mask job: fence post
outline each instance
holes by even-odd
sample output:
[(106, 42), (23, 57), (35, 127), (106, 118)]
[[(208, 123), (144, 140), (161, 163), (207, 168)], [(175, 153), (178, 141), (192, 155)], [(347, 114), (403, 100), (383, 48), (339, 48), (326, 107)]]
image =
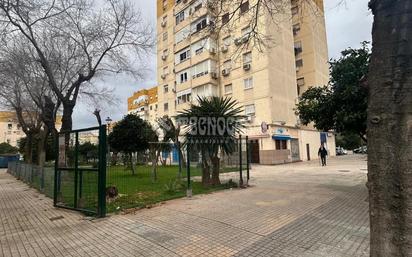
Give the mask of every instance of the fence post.
[(246, 185), (248, 186), (249, 185), (250, 173), (250, 164), (249, 147), (249, 143), (248, 136), (246, 136), (246, 163), (247, 167), (246, 165), (247, 171), (247, 181)]
[(41, 192), (44, 192), (44, 179), (45, 177), (44, 172), (45, 168), (44, 167), (40, 167), (41, 176), (40, 187)]
[(190, 174), (190, 153), (189, 155), (190, 150), (189, 148), (190, 142), (188, 142), (186, 146), (187, 154), (186, 160), (187, 166), (187, 197), (192, 197), (191, 179)]
[(176, 144), (178, 153), (178, 157), (179, 163), (178, 161), (179, 169), (179, 180), (181, 180), (182, 176), (182, 163), (181, 148), (180, 141), (176, 141), (178, 142)]
[(243, 178), (242, 161), (242, 135), (239, 135), (239, 170), (240, 174), (239, 187), (242, 187), (243, 185)]
[(106, 186), (106, 169), (107, 165), (106, 161), (107, 151), (107, 134), (106, 125), (104, 125), (100, 127), (99, 132), (99, 160), (98, 183), (98, 216), (102, 218), (103, 217), (105, 217), (106, 213), (106, 194), (105, 190)]
[[(77, 131), (75, 134), (75, 141), (74, 162), (75, 162), (74, 169), (74, 208), (77, 208), (78, 206), (78, 190), (79, 192), (78, 183), (78, 159), (79, 143), (78, 136), (79, 138), (79, 134)], [(81, 192), (81, 187), (80, 190)]]

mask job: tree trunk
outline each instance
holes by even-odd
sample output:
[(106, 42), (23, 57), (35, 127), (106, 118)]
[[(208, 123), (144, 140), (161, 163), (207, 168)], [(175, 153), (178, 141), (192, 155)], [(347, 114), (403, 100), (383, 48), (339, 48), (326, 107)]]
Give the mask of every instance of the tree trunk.
[(205, 186), (209, 186), (211, 181), (210, 180), (210, 166), (207, 161), (207, 158), (204, 157), (204, 155), (202, 155), (202, 185)]
[(368, 127), (368, 180), (370, 215), (370, 257), (385, 257), (412, 256), (412, 168), (411, 164), (412, 156), (412, 9), (412, 1), (398, 0), (375, 0), (370, 2), (370, 7), (374, 15), (373, 36), (373, 46), (367, 84), (369, 88)]
[(133, 154), (131, 153), (129, 153), (130, 163), (131, 165), (132, 175), (135, 175), (135, 168), (133, 160)]
[(215, 156), (211, 158), (212, 164), (212, 179), (211, 184), (214, 185), (219, 185), (221, 184), (219, 176), (220, 170), (220, 158), (216, 156)]
[(27, 134), (26, 134), (25, 151), (25, 162), (29, 164), (32, 164), (33, 160), (33, 150), (32, 152), (33, 144), (33, 139), (34, 135), (30, 133), (29, 133)]
[(157, 167), (160, 154), (161, 151), (160, 150), (158, 151), (154, 150), (154, 153), (150, 154), (152, 155), (152, 181), (155, 182), (157, 181)]
[(61, 131), (71, 131), (72, 129), (72, 118), (73, 110), (75, 105), (70, 102), (71, 103), (63, 103), (63, 107), (62, 124)]
[(38, 151), (38, 166), (42, 168), (44, 165), (46, 161), (46, 148), (49, 132), (46, 125), (46, 127), (45, 129), (40, 131), (39, 134), (39, 139), (37, 147)]

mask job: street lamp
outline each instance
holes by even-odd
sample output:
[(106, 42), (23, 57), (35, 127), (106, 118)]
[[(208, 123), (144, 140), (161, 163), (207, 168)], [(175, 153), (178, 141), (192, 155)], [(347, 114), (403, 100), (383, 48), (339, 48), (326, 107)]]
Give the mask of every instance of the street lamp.
[[(107, 140), (106, 145), (107, 143), (107, 166), (111, 165), (110, 164), (110, 145)], [(105, 121), (106, 121), (107, 127), (107, 134), (111, 133), (110, 132), (110, 127), (112, 120), (110, 117), (107, 117)]]

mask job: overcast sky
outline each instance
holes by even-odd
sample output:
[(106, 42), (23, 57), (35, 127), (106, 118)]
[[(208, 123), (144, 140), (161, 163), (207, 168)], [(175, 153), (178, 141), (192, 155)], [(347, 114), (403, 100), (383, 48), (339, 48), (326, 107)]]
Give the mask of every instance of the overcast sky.
[[(368, 9), (368, 0), (345, 0), (345, 3), (338, 5), (342, 0), (324, 0), (329, 53), (329, 58), (339, 57), (340, 51), (348, 47), (357, 48), (362, 41), (371, 41), (372, 15)], [(107, 78), (103, 81), (99, 81), (95, 83), (105, 84), (111, 87), (115, 87), (114, 93), (119, 102), (110, 105), (104, 104), (97, 107), (101, 109), (102, 120), (109, 116), (114, 120), (120, 120), (127, 111), (127, 99), (134, 92), (140, 89), (155, 86), (156, 84), (156, 76), (155, 72), (156, 66), (156, 58), (153, 54), (149, 59), (151, 73), (150, 71), (144, 80), (138, 81), (132, 78), (125, 76), (119, 76)], [(97, 125), (96, 120), (92, 113), (96, 107), (89, 104), (81, 100), (74, 110), (73, 119), (74, 128), (83, 128)], [(156, 0), (135, 0), (136, 8), (140, 9), (145, 18), (154, 26), (156, 25)]]

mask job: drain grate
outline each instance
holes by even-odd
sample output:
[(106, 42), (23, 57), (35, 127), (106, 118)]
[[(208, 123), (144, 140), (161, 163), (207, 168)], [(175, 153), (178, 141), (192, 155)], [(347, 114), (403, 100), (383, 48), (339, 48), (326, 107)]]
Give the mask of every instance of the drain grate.
[(57, 217), (48, 218), (52, 221), (56, 221), (57, 220), (64, 219), (64, 217), (62, 216), (55, 216)]

